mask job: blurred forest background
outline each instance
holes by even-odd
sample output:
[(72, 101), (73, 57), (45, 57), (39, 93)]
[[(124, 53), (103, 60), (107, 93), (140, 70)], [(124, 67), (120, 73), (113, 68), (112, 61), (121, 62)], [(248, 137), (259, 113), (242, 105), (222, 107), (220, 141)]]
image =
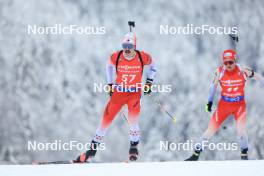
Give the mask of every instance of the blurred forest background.
[[(220, 1), (206, 0), (197, 1), (193, 0), (175, 1), (155, 0), (151, 1), (141, 0), (128, 1), (120, 0), (13, 0), (0, 0), (0, 163), (28, 163), (34, 160), (52, 160), (73, 159), (82, 151), (27, 151), (27, 141), (51, 142), (55, 140), (69, 141), (76, 140), (83, 143), (90, 142), (102, 117), (103, 110), (109, 98), (106, 93), (93, 93), (93, 82), (106, 83), (105, 64), (111, 53), (121, 48), (122, 37), (128, 31), (127, 20), (136, 20), (136, 32), (138, 39), (138, 48), (151, 54), (155, 60), (158, 70), (156, 84), (173, 84), (173, 91), (169, 93), (159, 93), (153, 95), (159, 98), (169, 111), (177, 116), (178, 120), (175, 125), (148, 97), (142, 97), (141, 128), (140, 161), (165, 161), (182, 160), (190, 155), (193, 151), (159, 151), (159, 143), (162, 139), (174, 142), (184, 142), (189, 139), (195, 140), (199, 138), (207, 127), (210, 115), (204, 112), (204, 107), (207, 102), (210, 82), (214, 71), (221, 63), (222, 51), (230, 47), (230, 41), (227, 35), (160, 35), (159, 25), (184, 26), (188, 24), (201, 25), (205, 24), (221, 26), (238, 26), (240, 40), (238, 46), (239, 62), (252, 67), (263, 74), (264, 70), (264, 36), (263, 32), (264, 16), (264, 0), (243, 0), (239, 1), (225, 0)], [(246, 90), (248, 109), (248, 134), (250, 145), (250, 159), (264, 159), (264, 123), (263, 118), (264, 90), (255, 81), (249, 81)], [(98, 153), (96, 160), (107, 162), (121, 161), (127, 158), (129, 145), (128, 126), (120, 114), (110, 128), (105, 138), (107, 150)], [(50, 26), (54, 24), (88, 26), (106, 26), (106, 35), (27, 35), (27, 25)], [(234, 121), (232, 117), (223, 123), (228, 129), (222, 129), (213, 137), (212, 142), (237, 142), (237, 138)], [(201, 160), (212, 160), (239, 159), (240, 151), (207, 151), (201, 156)]]

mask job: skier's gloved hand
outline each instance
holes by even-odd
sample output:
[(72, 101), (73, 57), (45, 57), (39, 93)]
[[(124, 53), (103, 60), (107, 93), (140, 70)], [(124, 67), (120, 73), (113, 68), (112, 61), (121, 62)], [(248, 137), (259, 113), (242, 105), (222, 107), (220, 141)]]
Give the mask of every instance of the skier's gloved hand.
[(108, 92), (109, 96), (113, 96), (112, 95), (114, 91), (114, 87), (113, 84), (108, 84), (107, 87), (107, 94)]
[(152, 86), (152, 84), (153, 80), (148, 78), (147, 79), (146, 84), (144, 86), (144, 90), (143, 88), (144, 95), (147, 95), (151, 93), (152, 91), (151, 92)]
[(206, 110), (205, 108), (206, 112), (211, 112), (212, 111), (212, 107), (213, 103), (214, 102), (210, 101), (206, 104)]

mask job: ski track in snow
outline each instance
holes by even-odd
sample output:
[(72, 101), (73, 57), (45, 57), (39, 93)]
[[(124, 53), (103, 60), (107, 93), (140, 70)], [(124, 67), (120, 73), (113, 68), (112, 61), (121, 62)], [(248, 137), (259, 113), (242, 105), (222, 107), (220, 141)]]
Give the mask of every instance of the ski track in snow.
[(162, 176), (166, 175), (183, 176), (205, 176), (209, 175), (216, 176), (232, 176), (236, 175), (241, 176), (264, 176), (264, 160), (253, 160), (249, 161), (209, 161), (187, 162), (179, 161), (181, 162), (164, 162), (128, 163), (104, 163), (82, 164), (51, 165), (0, 165), (0, 176), (62, 176), (89, 176), (87, 175), (96, 176), (154, 176)]

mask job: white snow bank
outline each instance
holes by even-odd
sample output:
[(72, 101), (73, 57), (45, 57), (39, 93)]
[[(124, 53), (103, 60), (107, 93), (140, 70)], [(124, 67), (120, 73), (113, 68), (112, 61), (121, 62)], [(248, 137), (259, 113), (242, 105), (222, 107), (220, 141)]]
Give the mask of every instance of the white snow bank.
[(264, 176), (264, 160), (252, 160), (250, 161), (210, 161), (188, 162), (165, 162), (143, 163), (114, 163), (104, 164), (100, 163), (96, 164), (82, 164), (60, 165), (0, 165), (0, 175), (3, 176), (71, 176), (230, 176), (235, 176), (233, 175), (242, 176)]

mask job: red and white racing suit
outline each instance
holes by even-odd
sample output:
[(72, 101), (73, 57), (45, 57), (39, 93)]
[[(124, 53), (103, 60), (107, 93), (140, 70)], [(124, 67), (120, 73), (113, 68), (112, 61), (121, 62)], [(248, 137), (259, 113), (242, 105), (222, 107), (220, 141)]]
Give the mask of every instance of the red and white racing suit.
[[(150, 55), (142, 51), (140, 51), (142, 62), (140, 61), (138, 52), (131, 60), (126, 59), (122, 53), (118, 61), (118, 68), (116, 68), (116, 64), (119, 51), (112, 54), (110, 59), (107, 64), (106, 70), (107, 74), (107, 80), (108, 84), (115, 84), (114, 91), (110, 99), (105, 108), (103, 118), (101, 123), (96, 132), (94, 139), (95, 142), (101, 143), (104, 136), (111, 123), (123, 106), (127, 104), (128, 110), (128, 121), (130, 128), (130, 141), (137, 142), (139, 141), (140, 135), (138, 120), (139, 121), (141, 91), (143, 67), (148, 66), (147, 74), (147, 78), (152, 79), (153, 81), (156, 71), (152, 59)], [(116, 77), (114, 82), (114, 76)], [(139, 87), (139, 89), (136, 88)]]
[(235, 69), (231, 72), (228, 71), (222, 66), (218, 68), (219, 74), (220, 72), (219, 79), (220, 85), (222, 90), (221, 93), (221, 99), (219, 100), (217, 108), (214, 113), (210, 121), (207, 129), (203, 135), (203, 140), (209, 140), (215, 133), (219, 128), (223, 121), (231, 115), (233, 115), (236, 122), (236, 126), (241, 148), (242, 149), (248, 148), (248, 144), (246, 130), (246, 104), (244, 94), (244, 90), (246, 82), (248, 75), (241, 69), (239, 65), (236, 65)]

